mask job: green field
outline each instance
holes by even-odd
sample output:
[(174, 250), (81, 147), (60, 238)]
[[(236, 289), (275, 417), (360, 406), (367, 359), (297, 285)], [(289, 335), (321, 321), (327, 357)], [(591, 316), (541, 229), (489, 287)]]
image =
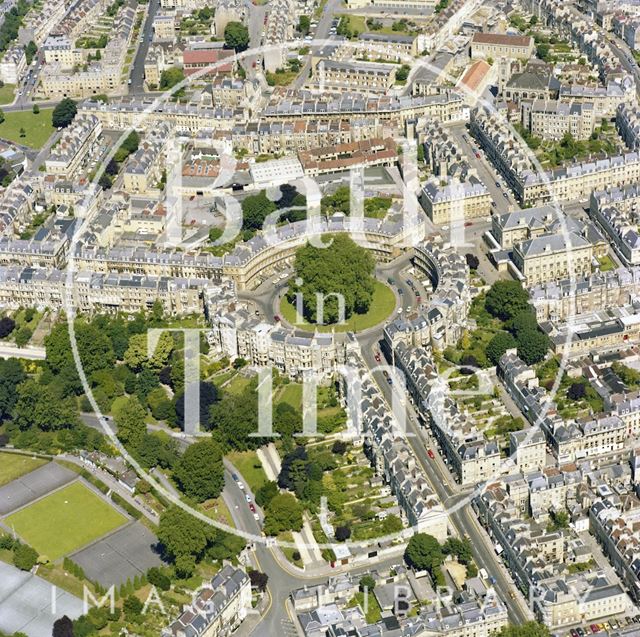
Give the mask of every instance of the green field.
[(121, 526), (127, 521), (125, 517), (108, 504), (81, 482), (75, 482), (66, 487), (5, 518), (3, 522), (37, 550), (40, 555), (54, 561), (73, 552)]
[(15, 85), (11, 84), (4, 84), (0, 89), (0, 105), (11, 104), (14, 100)]
[(254, 493), (267, 482), (267, 477), (257, 456), (256, 452), (251, 451), (245, 452), (233, 452), (226, 455), (228, 459), (234, 465), (248, 485), (252, 492)]
[(5, 453), (0, 453), (0, 487), (42, 466), (48, 462), (47, 460), (20, 455)]
[[(34, 114), (31, 110), (27, 111), (4, 112), (5, 121), (0, 126), (0, 137), (24, 145), (38, 148), (43, 146), (54, 131), (51, 121), (51, 115), (52, 109), (41, 109), (39, 114)], [(24, 128), (25, 136), (21, 137), (19, 131)]]
[[(396, 299), (392, 290), (380, 282), (376, 281), (372, 303), (368, 313), (361, 315), (352, 315), (345, 323), (337, 325), (324, 325), (318, 326), (304, 322), (295, 326), (312, 331), (316, 329), (320, 332), (329, 332), (333, 330), (340, 332), (352, 331), (357, 332), (373, 327), (381, 323), (390, 316), (396, 306)], [(280, 306), (281, 316), (293, 326), (297, 318), (295, 308), (284, 296)]]

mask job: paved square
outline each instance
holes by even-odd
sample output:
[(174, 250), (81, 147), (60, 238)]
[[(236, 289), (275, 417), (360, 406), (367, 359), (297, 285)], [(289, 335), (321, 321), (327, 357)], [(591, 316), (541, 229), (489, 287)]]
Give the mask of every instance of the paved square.
[(79, 617), (83, 610), (82, 600), (58, 588), (54, 589), (52, 585), (38, 577), (7, 564), (0, 562), (0, 631), (7, 634), (22, 632), (31, 637), (51, 637), (53, 622), (65, 614), (73, 619)]
[(46, 465), (24, 475), (0, 488), (0, 516), (5, 515), (20, 508), (77, 478), (77, 474), (72, 471), (61, 466), (54, 462), (50, 462)]
[(82, 567), (86, 575), (90, 580), (98, 582), (107, 588), (113, 584), (117, 586), (145, 572), (151, 567), (162, 565), (162, 560), (154, 548), (158, 538), (140, 522), (134, 522), (70, 556), (72, 560)]

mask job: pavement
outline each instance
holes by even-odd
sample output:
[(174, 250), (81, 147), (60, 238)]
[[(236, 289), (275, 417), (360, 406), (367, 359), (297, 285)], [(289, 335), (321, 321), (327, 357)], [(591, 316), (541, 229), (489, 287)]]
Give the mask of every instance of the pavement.
[(14, 357), (31, 360), (45, 360), (46, 356), (45, 347), (26, 347), (22, 348), (5, 343), (0, 346), (0, 358), (12, 358)]
[(7, 634), (24, 633), (30, 637), (51, 637), (54, 621), (65, 614), (73, 620), (83, 614), (83, 604), (82, 600), (52, 585), (43, 579), (29, 572), (22, 571), (11, 565), (0, 562), (0, 631)]

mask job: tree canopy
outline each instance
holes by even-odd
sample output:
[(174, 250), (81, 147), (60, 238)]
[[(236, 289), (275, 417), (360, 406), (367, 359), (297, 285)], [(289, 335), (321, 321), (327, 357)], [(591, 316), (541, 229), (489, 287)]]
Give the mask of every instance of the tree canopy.
[(189, 446), (175, 466), (174, 473), (182, 491), (188, 496), (200, 502), (217, 497), (222, 491), (224, 484), (224, 471), (222, 461), (222, 451), (220, 445), (210, 440), (203, 440)]
[(247, 27), (239, 21), (231, 21), (226, 26), (224, 30), (224, 36), (225, 44), (229, 49), (233, 49), (237, 52), (241, 52), (247, 49), (249, 42), (249, 32)]
[(408, 565), (418, 570), (427, 570), (431, 571), (441, 565), (444, 559), (444, 554), (441, 547), (436, 538), (431, 535), (424, 533), (416, 533), (411, 538), (405, 550), (404, 558)]
[[(295, 303), (297, 294), (302, 294), (304, 317), (310, 322), (317, 322), (320, 317), (318, 298), (322, 297), (322, 324), (332, 324), (349, 318), (354, 314), (364, 314), (369, 310), (375, 287), (374, 271), (375, 267), (374, 259), (365, 248), (360, 247), (346, 235), (336, 235), (331, 237), (332, 243), (330, 247), (322, 248), (308, 244), (297, 251), (294, 264), (295, 275), (294, 280), (298, 278), (302, 280), (301, 286), (294, 283), (290, 288), (287, 297), (291, 303)], [(344, 316), (340, 316), (339, 299), (344, 299)]]
[(521, 312), (530, 309), (529, 301), (527, 292), (523, 288), (520, 282), (516, 281), (504, 281), (500, 280), (495, 282), (491, 287), (487, 294), (485, 304), (486, 309), (494, 316), (504, 321), (508, 321)]
[(516, 348), (517, 344), (516, 340), (509, 332), (503, 331), (499, 331), (489, 342), (486, 349), (486, 353), (490, 361), (495, 365), (497, 365), (500, 359), (508, 349)]
[(268, 504), (265, 513), (264, 532), (268, 535), (275, 536), (284, 531), (301, 531), (303, 520), (302, 516), (303, 512), (303, 506), (291, 493), (277, 494)]
[(518, 337), (518, 355), (523, 361), (529, 365), (535, 364), (543, 360), (548, 350), (550, 342), (548, 336), (538, 330), (530, 329), (521, 331)]
[(69, 98), (65, 98), (57, 104), (52, 113), (52, 123), (54, 127), (66, 127), (70, 125), (74, 118), (77, 112), (77, 106), (75, 101)]

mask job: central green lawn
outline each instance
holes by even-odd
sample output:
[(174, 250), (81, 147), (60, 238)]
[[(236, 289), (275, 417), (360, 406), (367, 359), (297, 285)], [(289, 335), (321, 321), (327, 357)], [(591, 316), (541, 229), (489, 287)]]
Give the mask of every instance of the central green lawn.
[[(323, 325), (319, 326), (305, 322), (294, 326), (312, 331), (315, 327), (319, 332), (329, 332), (333, 330), (340, 332), (352, 331), (357, 332), (376, 326), (388, 318), (395, 308), (396, 302), (395, 296), (392, 290), (380, 282), (376, 281), (372, 302), (369, 310), (366, 314), (360, 315), (353, 314), (344, 324), (336, 325)], [(290, 303), (283, 297), (280, 306), (281, 315), (290, 324), (294, 325), (296, 318), (295, 306)]]
[(6, 453), (0, 453), (0, 487), (42, 466), (48, 462), (47, 460), (19, 455)]
[[(51, 121), (51, 117), (52, 109), (41, 109), (39, 114), (35, 114), (30, 110), (26, 111), (4, 112), (5, 121), (0, 126), (0, 137), (17, 143), (36, 148), (42, 147), (46, 142), (54, 131)], [(21, 138), (20, 133), (20, 129), (24, 129), (25, 136)]]
[(54, 561), (77, 550), (98, 538), (123, 525), (127, 519), (82, 483), (75, 482), (66, 487), (5, 518), (3, 522), (37, 550), (39, 554)]
[(0, 89), (0, 105), (11, 104), (14, 100), (15, 85), (11, 84), (4, 84)]

